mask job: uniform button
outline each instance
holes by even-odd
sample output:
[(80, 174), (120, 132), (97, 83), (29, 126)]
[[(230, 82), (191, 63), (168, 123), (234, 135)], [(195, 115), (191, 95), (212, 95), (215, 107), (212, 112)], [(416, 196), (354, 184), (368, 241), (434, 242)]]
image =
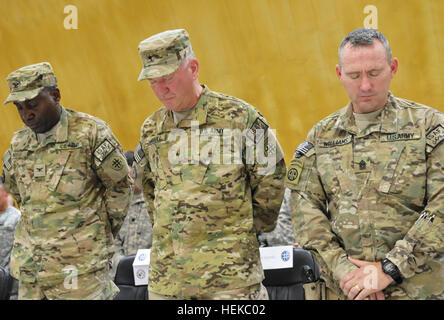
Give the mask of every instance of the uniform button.
[(366, 162), (364, 160), (361, 160), (360, 164), (359, 162), (359, 166), (360, 170), (365, 170), (366, 168)]

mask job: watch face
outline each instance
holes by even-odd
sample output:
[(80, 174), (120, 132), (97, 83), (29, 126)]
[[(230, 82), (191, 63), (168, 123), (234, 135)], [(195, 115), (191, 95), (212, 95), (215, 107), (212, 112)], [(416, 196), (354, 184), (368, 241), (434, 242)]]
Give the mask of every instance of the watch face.
[(383, 271), (390, 276), (399, 284), (402, 282), (402, 279), (400, 275), (399, 276), (399, 271), (397, 267), (392, 262), (387, 259), (385, 259), (384, 261), (383, 259), (382, 267)]
[(395, 271), (394, 265), (391, 263), (387, 263), (389, 264), (386, 264), (385, 268), (387, 272), (391, 273)]

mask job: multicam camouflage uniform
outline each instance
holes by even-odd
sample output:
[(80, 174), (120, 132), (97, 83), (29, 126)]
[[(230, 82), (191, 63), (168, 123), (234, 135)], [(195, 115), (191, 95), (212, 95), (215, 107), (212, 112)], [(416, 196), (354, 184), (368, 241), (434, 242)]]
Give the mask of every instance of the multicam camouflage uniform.
[[(264, 299), (268, 297), (262, 284), (263, 274), (259, 254), (257, 234), (273, 230), (284, 193), (285, 164), (282, 151), (266, 121), (254, 107), (238, 99), (211, 91), (204, 87), (196, 105), (189, 109), (191, 113), (176, 123), (172, 112), (164, 106), (146, 119), (141, 130), (141, 139), (134, 153), (135, 163), (133, 170), (137, 184), (143, 191), (153, 226), (153, 245), (151, 251), (149, 282), (150, 297), (158, 294), (164, 298), (191, 298), (206, 299), (227, 297), (233, 299)], [(163, 77), (176, 71), (184, 60), (193, 55), (188, 33), (183, 29), (165, 31), (143, 40), (138, 46), (143, 65), (139, 80)], [(250, 156), (256, 152), (271, 161), (258, 157), (253, 162)], [(244, 133), (240, 145), (236, 131)], [(231, 137), (227, 132), (235, 133)]]
[(443, 260), (444, 170), (442, 163), (444, 153), (444, 115), (438, 111), (417, 103), (394, 97), (389, 93), (389, 100), (375, 124), (360, 132), (355, 124), (351, 104), (321, 121), (309, 133), (306, 141), (297, 148), (287, 174), (286, 185), (292, 189), (291, 203), (295, 236), (302, 245), (314, 253), (323, 270), (323, 275), (328, 287), (344, 298), (339, 287), (340, 278), (357, 267), (347, 261), (347, 256), (368, 261), (379, 261), (386, 257), (397, 266), (405, 279), (399, 286), (394, 282), (383, 291), (388, 299), (444, 299), (444, 264)]
[[(273, 174), (261, 175), (257, 172), (261, 166), (257, 164), (245, 165), (244, 163), (236, 164), (197, 163), (175, 164), (170, 163), (168, 155), (173, 143), (168, 140), (173, 129), (183, 129), (187, 134), (186, 142), (191, 146), (191, 120), (183, 120), (176, 126), (173, 119), (172, 112), (163, 107), (148, 118), (142, 126), (140, 143), (135, 152), (136, 169), (136, 180), (142, 180), (143, 190), (153, 225), (153, 244), (151, 255), (149, 281), (149, 290), (162, 295), (184, 297), (201, 296), (205, 293), (223, 291), (250, 286), (261, 282), (263, 278), (256, 233), (270, 231), (274, 228), (284, 192), (283, 181), (285, 174), (285, 165), (283, 159), (278, 162)], [(266, 123), (264, 119), (253, 107), (238, 99), (210, 91), (206, 86), (197, 104), (193, 109), (193, 120), (198, 122), (201, 135), (212, 130), (221, 134), (224, 130), (237, 128), (241, 130), (252, 128), (258, 123)], [(201, 155), (206, 143), (201, 139), (198, 149)], [(220, 150), (223, 151), (223, 139), (220, 139)], [(282, 154), (277, 144), (277, 150), (272, 151)], [(242, 156), (246, 155), (244, 145)]]
[(120, 256), (124, 256), (136, 254), (138, 249), (147, 249), (152, 247), (152, 228), (149, 215), (145, 203), (142, 192), (135, 194), (130, 206), (128, 213), (120, 230), (115, 241), (116, 251)]
[[(26, 126), (14, 134), (10, 148), (6, 153), (3, 160), (3, 176), (5, 189), (13, 195), (20, 207), (22, 215), (16, 229), (14, 246), (11, 258), (12, 275), (20, 281), (19, 295), (23, 298), (36, 298), (37, 288), (47, 290), (47, 299), (68, 298), (75, 298), (105, 299), (112, 298), (119, 290), (108, 277), (108, 261), (114, 252), (113, 239), (124, 220), (132, 192), (132, 181), (127, 164), (119, 143), (106, 123), (92, 116), (60, 107), (61, 111), (60, 119), (45, 139), (37, 141), (35, 133)], [(21, 101), (29, 99), (29, 89), (36, 88), (42, 89), (45, 79), (51, 79), (52, 70), (47, 62), (27, 67), (24, 72), (17, 71), (18, 77), (13, 72), (8, 78), (11, 90), (11, 94), (7, 101)], [(79, 280), (78, 290), (63, 291), (63, 283), (67, 276), (67, 269), (76, 269)], [(100, 292), (93, 292), (95, 282), (100, 282)], [(94, 277), (95, 272), (106, 271), (106, 276)], [(81, 287), (84, 281), (88, 288)], [(22, 293), (22, 284), (26, 290)], [(38, 90), (30, 95), (38, 94)]]

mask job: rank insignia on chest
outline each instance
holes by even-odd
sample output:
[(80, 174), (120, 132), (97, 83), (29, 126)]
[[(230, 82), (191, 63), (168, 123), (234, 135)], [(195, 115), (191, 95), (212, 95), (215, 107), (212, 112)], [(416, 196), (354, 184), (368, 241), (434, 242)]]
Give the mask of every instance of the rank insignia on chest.
[(45, 177), (46, 175), (46, 173), (45, 164), (35, 164), (34, 167), (34, 177), (38, 178), (41, 177)]

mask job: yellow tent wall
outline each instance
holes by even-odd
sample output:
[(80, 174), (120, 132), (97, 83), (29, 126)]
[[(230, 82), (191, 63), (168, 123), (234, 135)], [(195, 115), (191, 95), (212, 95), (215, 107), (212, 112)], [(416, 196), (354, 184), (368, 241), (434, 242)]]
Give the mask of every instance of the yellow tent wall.
[[(92, 114), (108, 122), (125, 149), (133, 149), (138, 142), (140, 126), (146, 117), (161, 106), (146, 81), (136, 82), (142, 65), (137, 52), (138, 43), (149, 36), (168, 29), (185, 28), (189, 32), (195, 53), (200, 63), (200, 81), (213, 90), (236, 96), (252, 104), (262, 112), (276, 131), (288, 162), (296, 146), (303, 141), (310, 128), (318, 121), (348, 103), (347, 95), (335, 74), (338, 45), (346, 34), (370, 21), (365, 8), (370, 5), (377, 9), (377, 26), (389, 39), (393, 53), (400, 61), (400, 69), (393, 81), (391, 90), (397, 96), (423, 103), (443, 111), (444, 31), (444, 1), (438, 0), (185, 0), (0, 0), (0, 40), (1, 48), (0, 71), (0, 97), (3, 101), (9, 93), (5, 80), (8, 74), (19, 67), (43, 61), (50, 61), (58, 78), (63, 106)], [(12, 136), (22, 125), (14, 105), (1, 106), (0, 155), (5, 152)], [(66, 29), (75, 22), (69, 5), (75, 6), (77, 13), (77, 29)]]

